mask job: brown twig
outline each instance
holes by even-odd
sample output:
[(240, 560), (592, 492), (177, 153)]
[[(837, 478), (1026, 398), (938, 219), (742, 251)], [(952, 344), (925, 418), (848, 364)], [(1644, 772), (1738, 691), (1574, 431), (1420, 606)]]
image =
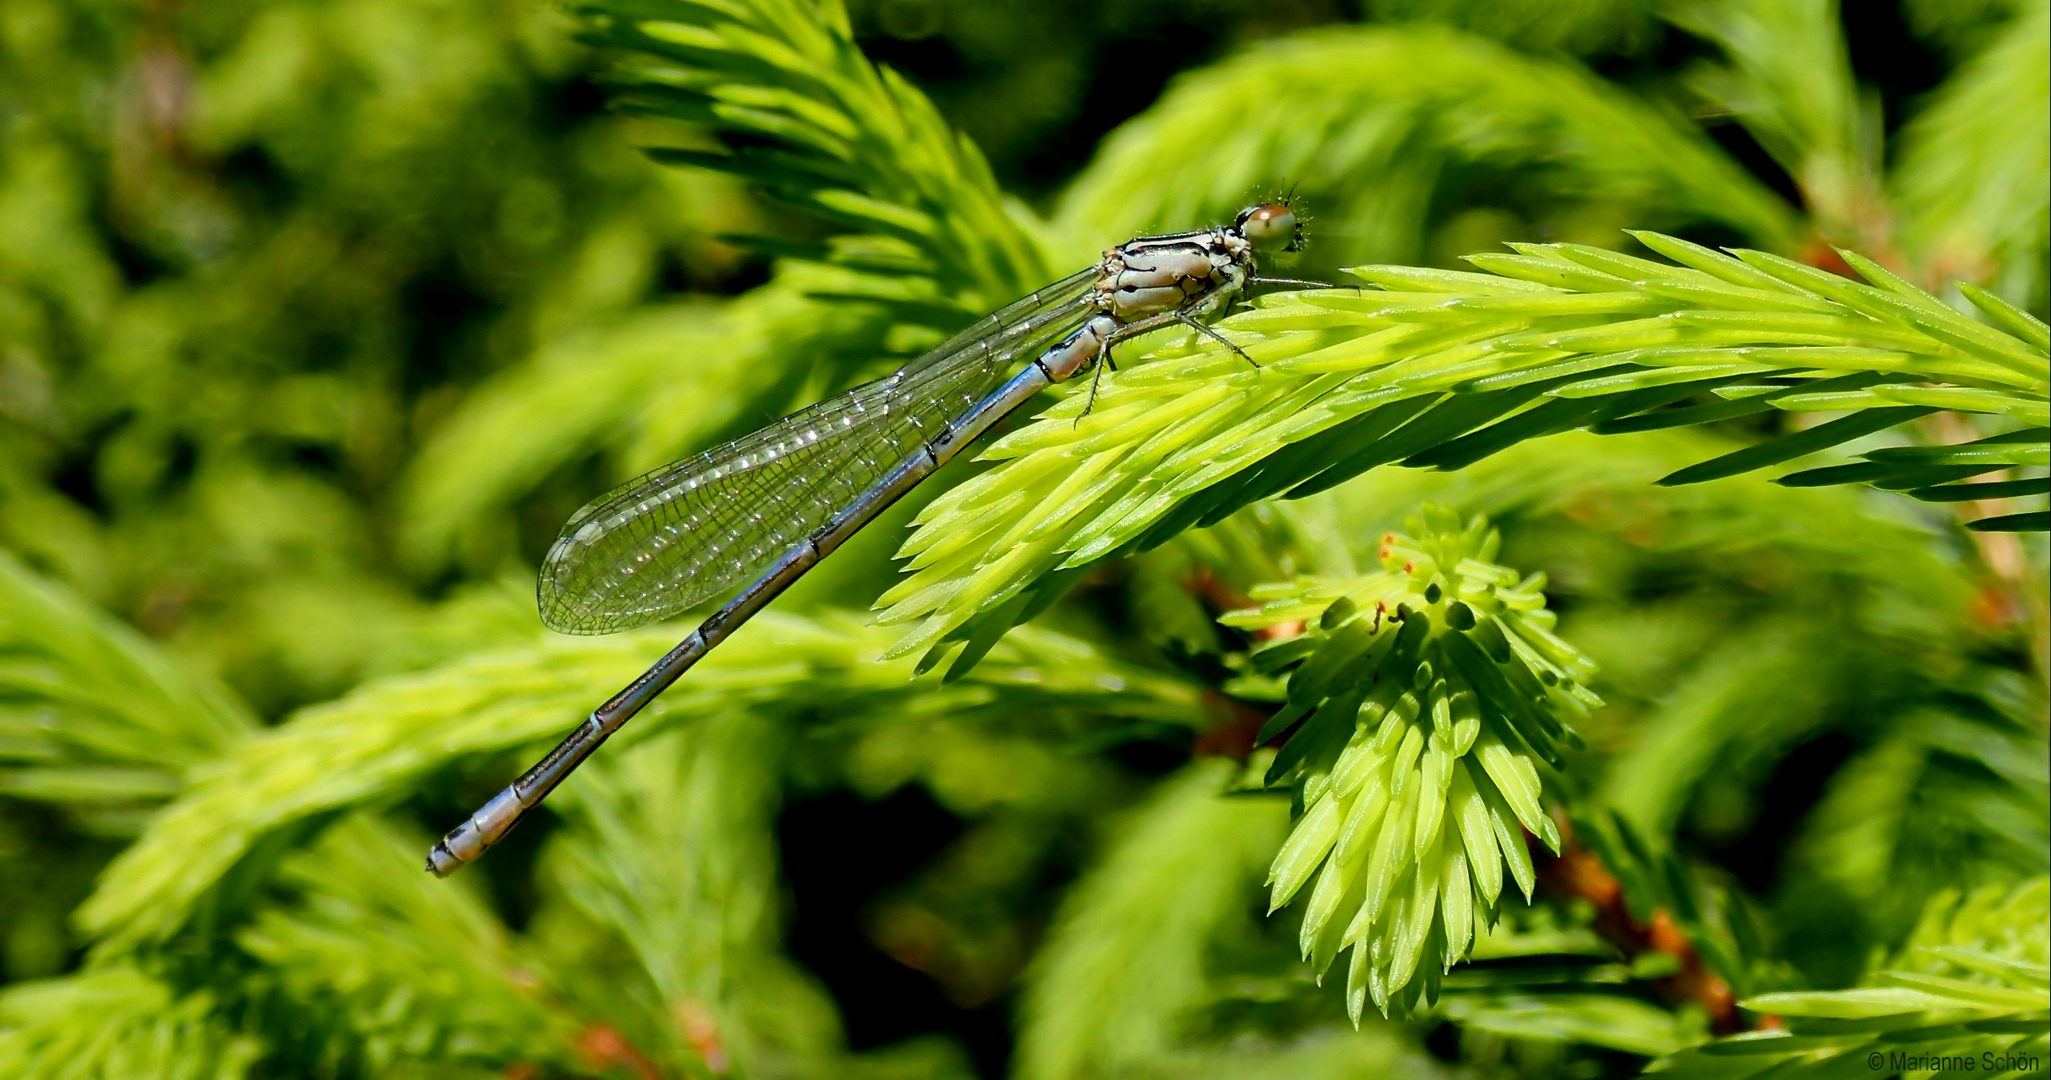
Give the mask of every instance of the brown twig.
[(1574, 840), (1570, 823), (1558, 814), (1563, 840), (1562, 854), (1556, 856), (1526, 833), (1541, 886), (1558, 897), (1589, 901), (1596, 913), (1593, 929), (1631, 962), (1651, 951), (1673, 958), (1677, 970), (1650, 983), (1663, 998), (1675, 1004), (1694, 1002), (1704, 1009), (1716, 1034), (1729, 1034), (1745, 1028), (1730, 985), (1708, 968), (1690, 939), (1663, 908), (1642, 922), (1629, 909), (1622, 884), (1595, 853)]
[(662, 1073), (651, 1059), (636, 1047), (615, 1026), (600, 1022), (591, 1025), (579, 1034), (575, 1044), (593, 1070), (600, 1070), (623, 1067), (645, 1080), (662, 1080)]

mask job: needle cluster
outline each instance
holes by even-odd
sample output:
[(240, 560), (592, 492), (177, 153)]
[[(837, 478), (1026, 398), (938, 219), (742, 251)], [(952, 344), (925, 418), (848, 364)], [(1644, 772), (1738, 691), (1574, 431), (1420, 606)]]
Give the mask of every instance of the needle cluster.
[(1436, 999), (1438, 977), (1471, 951), (1477, 919), (1493, 925), (1506, 874), (1528, 900), (1536, 882), (1526, 832), (1557, 853), (1562, 837), (1542, 806), (1538, 762), (1558, 763), (1557, 746), (1579, 742), (1566, 722), (1601, 703), (1585, 686), (1594, 663), (1552, 633), (1540, 575), (1525, 577), (1492, 561), (1501, 539), (1482, 517), (1466, 524), (1444, 507), (1427, 506), (1406, 535), (1386, 534), (1379, 548), (1382, 571), (1346, 581), (1305, 579), (1255, 590), (1263, 605), (1223, 616), (1226, 625), (1268, 632), (1297, 630), (1251, 654), (1256, 671), (1288, 674), (1286, 706), (1268, 724), (1271, 731), (1302, 723), (1272, 763), (1268, 779), (1294, 779), (1304, 810), (1270, 868), (1271, 910), (1282, 908), (1312, 882), (1299, 937), (1301, 952), (1321, 975), (1348, 948), (1347, 1008), (1357, 1024), (1369, 997), (1386, 1016), (1408, 1013), (1422, 995)]

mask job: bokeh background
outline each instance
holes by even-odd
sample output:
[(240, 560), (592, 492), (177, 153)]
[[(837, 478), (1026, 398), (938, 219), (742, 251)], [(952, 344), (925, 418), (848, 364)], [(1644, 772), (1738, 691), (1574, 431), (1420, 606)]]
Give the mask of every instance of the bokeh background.
[[(265, 777), (282, 792), (318, 788), (320, 754), (262, 764), (245, 749), (279, 723), (387, 723), (431, 748), (464, 715), (564, 728), (660, 651), (662, 634), (571, 646), (540, 644), (531, 573), (562, 519), (618, 481), (884, 370), (1002, 296), (947, 296), (923, 320), (810, 291), (794, 262), (832, 230), (724, 174), (652, 162), (642, 147), (707, 145), (689, 126), (608, 109), (610, 50), (580, 43), (577, 12), (530, 0), (0, 0), (0, 1062), (93, 1061), (105, 1075), (457, 1075), (1115, 1075), (1418, 1074), (1620, 1075), (1704, 1035), (1700, 1018), (1646, 990), (1628, 1008), (1518, 1020), (1502, 1009), (1353, 1031), (1335, 1000), (1293, 968), (1293, 919), (1263, 916), (1259, 878), (1287, 820), (1286, 801), (1213, 798), (1234, 760), (1222, 658), (1244, 646), (1209, 623), (1189, 567), (1227, 565), (1240, 586), (1343, 561), (1428, 498), (1502, 522), (1506, 564), (1549, 572), (1564, 631), (1605, 667), (1583, 783), (1699, 866), (1760, 929), (1750, 956), (1784, 985), (1844, 986), (1941, 890), (2014, 882), (2046, 868), (2042, 537), (1968, 536), (1939, 508), (1865, 490), (1790, 491), (1753, 477), (1671, 492), (1646, 483), (1756, 429), (1548, 439), (1452, 475), (1384, 469), (1306, 505), (1256, 512), (1092, 582), (963, 684), (930, 688), (867, 661), (892, 638), (857, 614), (888, 585), (901, 512), (778, 607), (790, 615), (635, 744), (474, 872), (440, 885), (417, 874), (417, 850), (531, 757), (536, 737), (487, 752), (442, 748), (314, 814), (265, 819), (259, 786), (236, 804), (234, 870), (172, 903), (105, 869), (205, 777)], [(1504, 242), (1569, 240), (1623, 249), (1633, 226), (1832, 264), (1831, 242), (1867, 251), (1932, 290), (1970, 279), (2043, 317), (2047, 275), (2046, 5), (2016, 0), (1753, 4), (1148, 0), (857, 0), (848, 14), (861, 50), (923, 90), (1045, 232), (1056, 268), (1142, 229), (1200, 226), (1252, 196), (1294, 187), (1312, 222), (1302, 275), (1367, 261), (1446, 265)], [(170, 904), (163, 933), (122, 938), (120, 905)], [(1556, 896), (1527, 916), (1564, 934), (1590, 913)], [(1022, 691), (1017, 671), (1060, 669), (1076, 683)]]

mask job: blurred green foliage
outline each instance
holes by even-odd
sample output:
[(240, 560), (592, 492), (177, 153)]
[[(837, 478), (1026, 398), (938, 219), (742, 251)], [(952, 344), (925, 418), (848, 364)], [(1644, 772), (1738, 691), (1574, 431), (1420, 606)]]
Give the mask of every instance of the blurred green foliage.
[[(2041, 515), (2047, 251), (2051, 251), (2051, 34), (2042, 0), (1846, 6), (1823, 2), (1015, 3), (604, 0), (576, 10), (498, 0), (0, 0), (0, 1066), (4, 1076), (1254, 1076), (1750, 1074), (1840, 1068), (1906, 1036), (2043, 1055), (2047, 779), (2043, 533), (1967, 532), (1961, 522)], [(850, 613), (886, 594), (909, 506), (874, 527), (658, 702), (503, 850), (451, 882), (418, 872), (423, 845), (674, 640), (674, 627), (591, 641), (546, 636), (531, 608), (532, 565), (569, 511), (615, 482), (898, 364), (957, 326), (1139, 230), (1194, 227), (1292, 186), (1312, 217), (1305, 276), (1358, 264), (1385, 293), (1266, 303), (1228, 331), (1292, 358), (1406, 321), (1388, 295), (1452, 311), (1482, 337), (1595, 328), (1681, 306), (1887, 319), (1894, 351), (1681, 386), (1661, 413), (1596, 412), (1667, 377), (1590, 344), (1584, 390), (1469, 414), (1465, 386), (1404, 383), (1437, 435), (1317, 442), (1298, 398), (1238, 399), (1199, 415), (1198, 390), (1246, 381), (1188, 342), (1145, 342), (1161, 362), (1113, 377), (1088, 423), (1071, 402), (1006, 437), (1003, 465), (953, 469), (914, 540), (917, 588), (1036, 544), (1042, 563), (1007, 588), (950, 592), (928, 639), (957, 662), (922, 676), (902, 634)], [(1538, 849), (1531, 903), (1511, 888), (1412, 1018), (1386, 1022), (1298, 958), (1305, 900), (1268, 917), (1262, 882), (1325, 764), (1270, 794), (1256, 732), (1288, 695), (1266, 626), (1218, 616), (1376, 566), (1382, 537), (1429, 502), (1488, 517), (1502, 537), (1473, 573), (1544, 573), (1559, 635), (1595, 662), (1602, 702), (1531, 776), (1564, 829), (1559, 862)], [(1169, 407), (1265, 471), (1234, 487), (1195, 462), (1160, 520), (1121, 517), (1168, 482), (1144, 417)], [(1616, 259), (1630, 227), (1756, 250), (1743, 264), (1645, 233), (1660, 256), (1725, 273), (1722, 286)], [(1792, 1034), (1724, 1042), (1693, 969)], [(1096, 525), (1050, 487), (1086, 465), (1112, 478)], [(1942, 470), (2007, 470), (1998, 499), (1929, 492)], [(1617, 883), (1608, 907), (1567, 872), (1585, 856)], [(1817, 417), (1880, 417), (1850, 441), (1813, 435)], [(1528, 280), (1592, 294), (1529, 310)], [(1490, 248), (1479, 275), (1423, 270)], [(1670, 925), (1684, 954), (1630, 935)], [(994, 490), (1010, 517), (961, 511)]]

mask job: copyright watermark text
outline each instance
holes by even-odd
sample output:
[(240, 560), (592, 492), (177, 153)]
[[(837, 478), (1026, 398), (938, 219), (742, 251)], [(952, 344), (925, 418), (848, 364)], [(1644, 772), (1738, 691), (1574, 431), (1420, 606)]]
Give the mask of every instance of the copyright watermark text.
[(1973, 1073), (2034, 1072), (2044, 1069), (2043, 1059), (2036, 1055), (1989, 1051), (1978, 1053), (1950, 1054), (1932, 1051), (1876, 1051), (1867, 1054), (1866, 1062), (1870, 1070), (1877, 1072), (1902, 1073), (1916, 1071)]

